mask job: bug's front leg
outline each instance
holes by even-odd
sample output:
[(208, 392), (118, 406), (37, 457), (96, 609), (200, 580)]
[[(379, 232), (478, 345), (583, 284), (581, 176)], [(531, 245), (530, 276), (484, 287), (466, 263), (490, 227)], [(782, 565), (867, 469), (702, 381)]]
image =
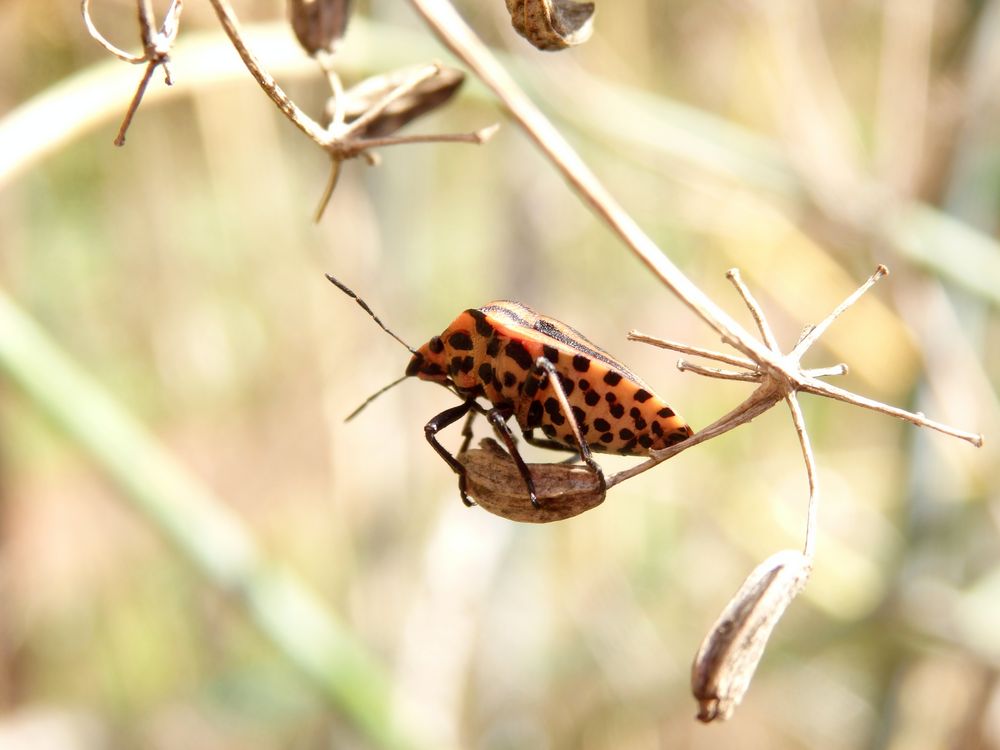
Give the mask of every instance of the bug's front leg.
[(493, 426), (496, 433), (502, 439), (518, 470), (525, 483), (532, 506), (537, 509), (541, 507), (537, 497), (533, 479), (529, 470), (517, 448), (516, 441), (507, 423), (511, 412), (495, 408), (486, 413), (488, 418)]
[(459, 420), (473, 409), (476, 403), (474, 398), (470, 398), (461, 404), (448, 409), (432, 418), (425, 426), (425, 436), (427, 440), (434, 449), (459, 477), (459, 489), (462, 501), (467, 507), (474, 504), (467, 495), (467, 483), (465, 467), (445, 448), (436, 439), (437, 432)]
[(576, 440), (580, 457), (588, 467), (598, 478), (602, 495), (606, 490), (606, 480), (602, 469), (598, 463), (593, 459), (589, 445), (584, 440), (577, 421), (569, 404), (566, 394), (553, 363), (544, 357), (539, 357), (535, 363), (534, 370), (544, 372), (555, 393), (561, 409), (571, 429)]

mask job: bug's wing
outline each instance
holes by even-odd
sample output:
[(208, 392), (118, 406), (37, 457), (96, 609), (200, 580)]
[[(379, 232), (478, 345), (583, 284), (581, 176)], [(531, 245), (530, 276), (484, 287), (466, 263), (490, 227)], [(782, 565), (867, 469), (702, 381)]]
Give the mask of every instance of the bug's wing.
[(513, 338), (534, 341), (550, 346), (571, 356), (581, 355), (601, 363), (629, 380), (648, 389), (645, 383), (626, 366), (610, 354), (592, 342), (578, 330), (556, 319), (537, 313), (525, 305), (514, 301), (504, 300), (490, 303), (480, 309), (491, 317), (495, 323), (501, 324), (505, 334)]

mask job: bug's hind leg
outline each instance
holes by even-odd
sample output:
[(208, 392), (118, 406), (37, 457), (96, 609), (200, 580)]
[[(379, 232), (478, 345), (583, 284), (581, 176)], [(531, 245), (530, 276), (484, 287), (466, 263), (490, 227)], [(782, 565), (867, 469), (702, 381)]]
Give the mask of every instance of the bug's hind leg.
[[(472, 410), (476, 403), (474, 399), (470, 399), (459, 405), (448, 409), (432, 418), (425, 426), (425, 436), (427, 440), (434, 449), (459, 477), (459, 489), (462, 501), (467, 506), (471, 506), (475, 503), (467, 495), (467, 481), (465, 467), (443, 446), (436, 440), (436, 433), (460, 419)], [(467, 444), (469, 437), (463, 445), (463, 450)], [(471, 426), (468, 434), (471, 435)]]
[(459, 456), (467, 452), (474, 436), (472, 425), (480, 407), (470, 410), (462, 429), (463, 441), (458, 452)]
[(535, 369), (540, 370), (548, 375), (548, 381), (552, 386), (560, 406), (577, 442), (577, 446), (580, 457), (588, 467), (598, 478), (602, 495), (606, 491), (607, 485), (603, 471), (599, 464), (594, 460), (589, 446), (584, 440), (578, 424), (570, 406), (566, 394), (554, 365), (544, 357), (539, 357), (535, 364)]
[(487, 412), (487, 417), (493, 426), (495, 431), (504, 443), (525, 483), (532, 506), (536, 509), (541, 507), (537, 497), (532, 476), (517, 448), (516, 441), (507, 423), (511, 413), (495, 408)]

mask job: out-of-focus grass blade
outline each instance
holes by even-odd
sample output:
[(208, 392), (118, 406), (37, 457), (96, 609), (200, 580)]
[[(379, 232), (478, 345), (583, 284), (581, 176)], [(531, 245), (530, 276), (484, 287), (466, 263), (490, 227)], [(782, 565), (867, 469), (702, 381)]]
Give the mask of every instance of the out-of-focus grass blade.
[(390, 719), (390, 691), (381, 668), (349, 632), (295, 576), (263, 558), (244, 524), (179, 464), (106, 392), (74, 364), (25, 313), (0, 291), (0, 374), (22, 390), (29, 400), (81, 448), (121, 489), (125, 498), (174, 544), (210, 581), (239, 602), (259, 629), (297, 669), (309, 677), (378, 747), (399, 748), (408, 746), (394, 733)]

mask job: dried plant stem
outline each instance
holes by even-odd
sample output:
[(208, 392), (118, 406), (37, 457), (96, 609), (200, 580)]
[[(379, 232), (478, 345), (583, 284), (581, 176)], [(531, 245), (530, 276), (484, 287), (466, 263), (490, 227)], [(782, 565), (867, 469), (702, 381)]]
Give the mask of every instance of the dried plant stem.
[(782, 370), (783, 364), (687, 278), (669, 259), (614, 198), (561, 134), (527, 96), (460, 16), (448, 0), (411, 0), (412, 4), (443, 42), (488, 85), (507, 108), (511, 115), (581, 196), (660, 280), (696, 314), (721, 335), (723, 340), (748, 356)]
[(337, 130), (337, 136), (346, 139), (361, 131), (376, 120), (392, 103), (414, 90), (422, 83), (441, 73), (441, 64), (431, 64), (418, 69), (379, 99), (362, 114), (346, 126), (341, 123)]
[(370, 148), (421, 143), (466, 143), (478, 145), (486, 142), (499, 128), (496, 124), (473, 132), (464, 133), (422, 134), (399, 136), (392, 136), (381, 138), (366, 138), (358, 143), (365, 148)]
[(326, 141), (326, 130), (296, 105), (281, 88), (256, 57), (247, 47), (243, 41), (238, 22), (227, 0), (209, 0), (215, 11), (225, 32), (250, 73), (283, 114), (305, 134), (320, 145)]
[(805, 538), (803, 553), (807, 559), (812, 560), (814, 554), (819, 502), (819, 495), (818, 472), (814, 455), (802, 412), (795, 393), (787, 395), (786, 399), (800, 444), (806, 469), (809, 491)]
[(146, 69), (131, 100), (114, 142), (116, 146), (123, 146), (127, 131), (142, 100), (155, 69), (159, 66), (163, 66), (166, 85), (172, 85), (173, 81), (170, 64), (170, 53), (177, 36), (183, 4), (181, 0), (173, 0), (167, 10), (160, 31), (156, 30), (151, 0), (137, 0), (137, 10), (143, 51), (143, 55), (133, 55), (120, 49), (107, 40), (94, 24), (89, 10), (90, 0), (81, 0), (81, 11), (85, 26), (92, 38), (114, 56), (123, 61), (133, 64), (147, 63)]
[(726, 380), (732, 380), (758, 383), (762, 381), (762, 374), (758, 371), (747, 372), (741, 371), (725, 370), (721, 369), (692, 364), (684, 360), (679, 360), (677, 364), (678, 371), (687, 372), (692, 372), (703, 376)]
[[(814, 330), (807, 332), (794, 350), (794, 355), (784, 356), (753, 337), (682, 273), (612, 196), (563, 136), (530, 99), (459, 15), (449, 0), (409, 0), (446, 46), (468, 65), (505, 105), (512, 117), (595, 213), (601, 217), (639, 259), (685, 304), (720, 335), (723, 341), (751, 359), (755, 368), (775, 383), (782, 395), (804, 390), (846, 401), (865, 408), (874, 408), (875, 401), (839, 389), (832, 389), (801, 371), (798, 359), (836, 317), (886, 272), (882, 265), (869, 281)], [(981, 436), (941, 425), (914, 414), (882, 405), (883, 412), (964, 439), (977, 446), (982, 442)], [(643, 470), (663, 458), (654, 458), (635, 469)], [(675, 455), (670, 448), (657, 456)]]
[(607, 479), (607, 489), (636, 476), (690, 448), (712, 439), (716, 438), (740, 425), (748, 423), (774, 406), (783, 396), (770, 384), (764, 384), (759, 387), (744, 401), (725, 415), (697, 432), (688, 439), (660, 451), (647, 461), (613, 475)]
[(673, 341), (665, 340), (642, 333), (636, 330), (630, 330), (626, 336), (629, 340), (652, 345), (656, 347), (693, 355), (749, 369), (756, 369), (756, 364), (751, 360)]
[(900, 419), (921, 427), (925, 427), (962, 440), (976, 447), (983, 447), (983, 436), (977, 433), (961, 430), (927, 418), (924, 414), (917, 412), (911, 412), (876, 401), (812, 378), (808, 378), (799, 386), (799, 390), (834, 399)]
[(146, 61), (146, 55), (134, 55), (119, 48), (104, 37), (94, 23), (89, 11), (90, 0), (81, 0), (81, 10), (84, 23), (89, 34), (94, 39), (107, 51), (118, 59), (131, 64), (139, 64)]
[(759, 303), (745, 284), (738, 269), (734, 268), (727, 271), (726, 277), (732, 282), (751, 314), (764, 342), (771, 351), (780, 355), (780, 349), (773, 331), (770, 326)]
[[(818, 475), (816, 464), (804, 418), (795, 391), (789, 391), (785, 397), (800, 444), (806, 469), (809, 492), (805, 538), (803, 554), (811, 563), (815, 542), (819, 497)], [(758, 301), (743, 281), (738, 269), (733, 268), (727, 273), (727, 277), (733, 284), (749, 310), (764, 340), (773, 351), (780, 353), (776, 337)], [(803, 351), (824, 332), (831, 322), (858, 299), (884, 274), (885, 266), (879, 266), (878, 271), (863, 284), (828, 316), (821, 325), (815, 327), (805, 336), (800, 339), (799, 346), (806, 344)], [(798, 362), (793, 350), (792, 357)]]
[(141, 102), (150, 81), (158, 63), (154, 61), (150, 61), (147, 65), (142, 78), (130, 102), (116, 136), (113, 142), (115, 146), (120, 146), (124, 145), (127, 131)]
[(878, 281), (889, 274), (888, 267), (880, 264), (872, 275), (865, 282), (830, 313), (822, 322), (806, 331), (795, 346), (789, 356), (799, 360), (839, 316), (853, 304)]

